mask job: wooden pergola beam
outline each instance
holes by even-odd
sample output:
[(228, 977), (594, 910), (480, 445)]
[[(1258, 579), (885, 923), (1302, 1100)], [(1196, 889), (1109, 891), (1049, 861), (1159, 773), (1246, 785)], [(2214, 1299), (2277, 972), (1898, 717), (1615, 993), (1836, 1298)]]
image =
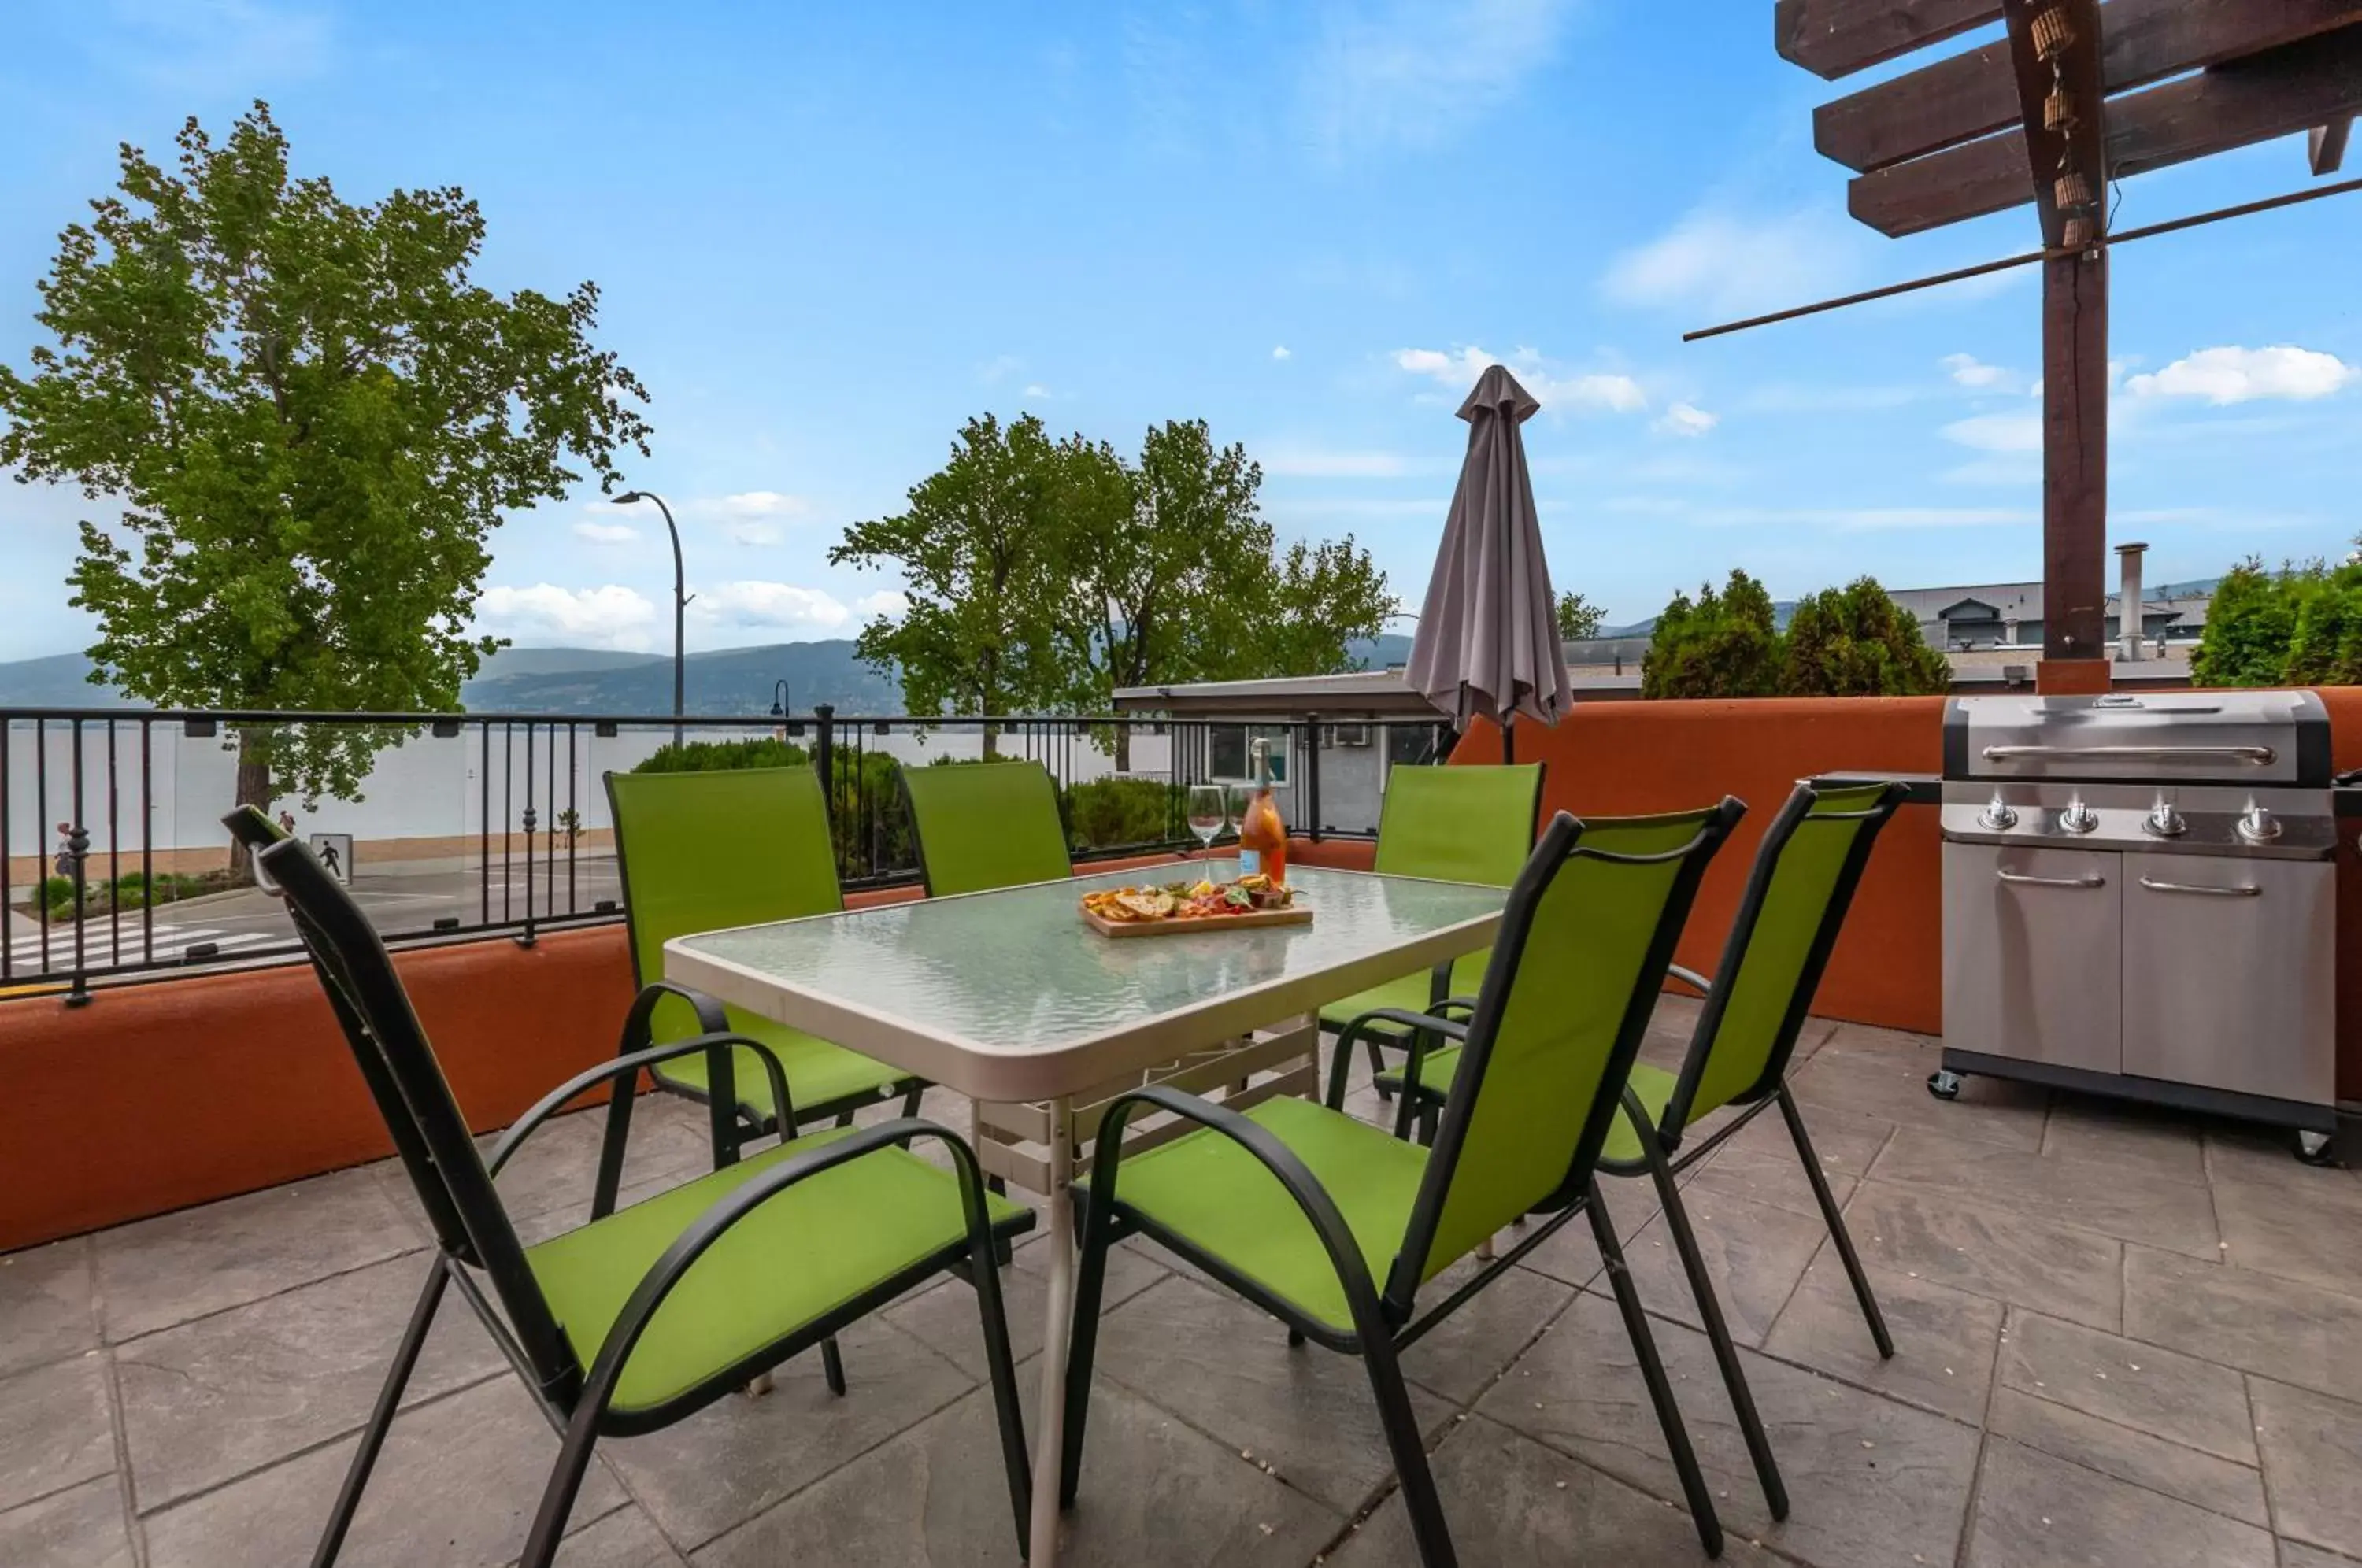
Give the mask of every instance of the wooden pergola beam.
[(1827, 79), (1835, 79), (1998, 19), (2003, 10), (2000, 0), (1778, 0), (1775, 8), (1775, 46), (1781, 56)]
[[(2350, 26), (2110, 101), (2104, 158), (2113, 177), (2122, 178), (2249, 144), (2321, 127), (2362, 110), (2362, 24)], [(1865, 174), (1849, 182), (1849, 209), (1857, 219), (1893, 237), (2014, 207), (2032, 198), (2026, 177), (2029, 155), (2022, 127)]]
[(2347, 114), (2312, 129), (2309, 134), (2308, 156), (2312, 172), (2318, 177), (2335, 172), (2342, 167), (2355, 116)]
[[(1814, 112), (1816, 147), (1824, 156), (1865, 173), (1980, 138), (2018, 123), (2021, 114), (2006, 39), (1951, 57), (1822, 105)], [(2112, 94), (2133, 90), (2185, 72), (2278, 47), (2362, 19), (2362, 0), (2106, 0), (2101, 9), (2103, 36), (2100, 62), (2105, 89)]]

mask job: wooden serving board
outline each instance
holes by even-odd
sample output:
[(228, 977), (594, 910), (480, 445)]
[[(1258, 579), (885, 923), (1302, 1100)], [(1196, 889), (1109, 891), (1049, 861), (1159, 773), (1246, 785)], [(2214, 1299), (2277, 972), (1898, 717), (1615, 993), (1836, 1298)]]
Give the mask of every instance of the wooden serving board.
[(1101, 934), (1112, 938), (1130, 938), (1282, 925), (1309, 924), (1315, 913), (1310, 907), (1299, 905), (1283, 909), (1260, 911), (1237, 915), (1121, 922), (1107, 920), (1087, 909), (1078, 910), (1086, 922)]

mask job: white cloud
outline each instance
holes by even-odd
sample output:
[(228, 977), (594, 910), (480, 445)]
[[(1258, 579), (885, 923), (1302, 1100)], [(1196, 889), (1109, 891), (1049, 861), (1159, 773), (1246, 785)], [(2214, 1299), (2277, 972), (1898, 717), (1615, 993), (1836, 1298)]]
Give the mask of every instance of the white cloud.
[(1804, 303), (1839, 289), (1856, 274), (1862, 242), (1841, 217), (1817, 207), (1756, 218), (1702, 205), (1692, 210), (1663, 236), (1617, 255), (1602, 278), (1601, 288), (1610, 302), (1629, 305), (1692, 308), (1730, 316)]
[(514, 637), (528, 646), (554, 644), (641, 651), (650, 648), (657, 616), (654, 603), (637, 591), (614, 584), (572, 591), (545, 582), (524, 587), (495, 586), (486, 590), (476, 603), (476, 629), (494, 635)]
[(1944, 357), (1940, 362), (1957, 385), (1973, 390), (1997, 390), (2014, 387), (2018, 379), (2014, 373), (1999, 367), (1984, 363), (1966, 353), (1955, 353)]
[(885, 590), (863, 596), (855, 602), (853, 609), (865, 622), (881, 616), (890, 620), (900, 620), (909, 610), (909, 600), (905, 593), (898, 590)]
[(1406, 461), (1399, 454), (1382, 450), (1329, 449), (1280, 444), (1264, 449), (1258, 459), (1266, 474), (1291, 477), (1321, 478), (1382, 478), (1401, 476), (1407, 470)]
[(2132, 395), (2200, 397), (2218, 406), (2261, 399), (2307, 401), (2331, 395), (2362, 376), (2362, 367), (2346, 364), (2332, 354), (2286, 346), (2262, 348), (2220, 347), (2202, 349), (2173, 362), (2156, 373), (2132, 376), (2125, 384)]
[(1529, 77), (1551, 63), (1573, 0), (1337, 0), (1328, 6), (1319, 43), (1308, 62), (1302, 90), (1313, 140), (1331, 156), (1390, 146), (1429, 148), (1448, 140), (1515, 97)]
[(1654, 422), (1651, 428), (1660, 433), (1687, 437), (1701, 436), (1715, 427), (1719, 422), (1718, 416), (1685, 402), (1675, 402), (1668, 405), (1663, 415)]
[(1284, 361), (1293, 358), (1290, 348), (1284, 345), (1275, 345), (1271, 352), (1271, 357), (1274, 360)]
[(1948, 440), (1981, 451), (1998, 453), (2040, 452), (2043, 445), (2042, 415), (2037, 412), (2011, 412), (1975, 415), (1948, 424), (1939, 432)]
[(789, 521), (811, 514), (811, 502), (800, 496), (767, 490), (761, 490), (692, 499), (680, 508), (684, 514), (718, 522), (724, 537), (738, 546), (767, 547), (782, 543)]
[(1021, 357), (1002, 353), (978, 366), (977, 371), (977, 379), (988, 386), (1014, 378), (1023, 370), (1025, 362)]
[(766, 517), (800, 515), (811, 511), (810, 502), (802, 497), (769, 491), (750, 491), (692, 502), (692, 507), (712, 514), (731, 517)]
[(1022, 395), (1027, 398), (1039, 399), (1049, 399), (1054, 395), (1047, 387), (1040, 383), (1029, 383), (1022, 390)]
[(639, 537), (638, 530), (627, 525), (586, 520), (575, 522), (571, 531), (576, 537), (595, 547), (613, 547), (632, 543)]
[(776, 581), (737, 580), (701, 590), (690, 604), (690, 613), (705, 625), (716, 629), (740, 629), (828, 633), (844, 625), (850, 615), (846, 606), (825, 591)]
[(1613, 372), (1582, 372), (1565, 376), (1555, 375), (1538, 350), (1519, 348), (1506, 361), (1475, 346), (1464, 346), (1452, 353), (1422, 348), (1396, 350), (1394, 360), (1403, 371), (1429, 377), (1453, 392), (1464, 395), (1485, 368), (1505, 363), (1544, 408), (1561, 413), (1570, 408), (1592, 408), (1628, 414), (1647, 408), (1649, 400), (1637, 381), (1628, 375)]

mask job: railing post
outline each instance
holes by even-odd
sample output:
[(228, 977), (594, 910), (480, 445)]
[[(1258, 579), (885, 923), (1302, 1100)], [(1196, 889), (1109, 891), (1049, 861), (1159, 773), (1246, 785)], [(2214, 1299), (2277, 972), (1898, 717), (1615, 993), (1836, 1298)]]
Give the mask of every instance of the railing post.
[(1319, 726), (1315, 717), (1308, 714), (1303, 721), (1305, 738), (1305, 787), (1303, 800), (1304, 830), (1312, 842), (1320, 842), (1322, 835), (1319, 790)]
[[(535, 835), (537, 825), (537, 812), (530, 801), (523, 810), (522, 825), (525, 839), (525, 911), (523, 934), (516, 939), (518, 945), (530, 948), (535, 944), (535, 901), (534, 881), (535, 865)], [(531, 734), (529, 729), (526, 745), (528, 760), (528, 792), (531, 788)]]
[[(90, 1002), (84, 948), (87, 886), (85, 871), (90, 835), (79, 820), (73, 823), (66, 839), (72, 864), (71, 877), (73, 897), (72, 918), (74, 922), (73, 963), (70, 989), (64, 1004), (70, 1008), (84, 1006)], [(77, 774), (79, 770), (79, 753), (77, 749)], [(77, 748), (80, 737), (76, 733)]]
[(814, 757), (822, 790), (824, 805), (833, 819), (835, 785), (833, 767), (833, 705), (820, 702), (814, 708), (816, 729)]

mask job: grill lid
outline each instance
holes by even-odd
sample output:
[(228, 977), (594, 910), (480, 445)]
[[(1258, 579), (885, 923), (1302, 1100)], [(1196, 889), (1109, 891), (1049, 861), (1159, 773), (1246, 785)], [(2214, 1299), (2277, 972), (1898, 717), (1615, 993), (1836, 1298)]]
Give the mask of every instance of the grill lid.
[(1944, 770), (1947, 780), (2032, 779), (2329, 786), (2331, 771), (2327, 712), (2312, 690), (2242, 690), (2064, 696), (1991, 696), (1950, 699), (1946, 714)]

